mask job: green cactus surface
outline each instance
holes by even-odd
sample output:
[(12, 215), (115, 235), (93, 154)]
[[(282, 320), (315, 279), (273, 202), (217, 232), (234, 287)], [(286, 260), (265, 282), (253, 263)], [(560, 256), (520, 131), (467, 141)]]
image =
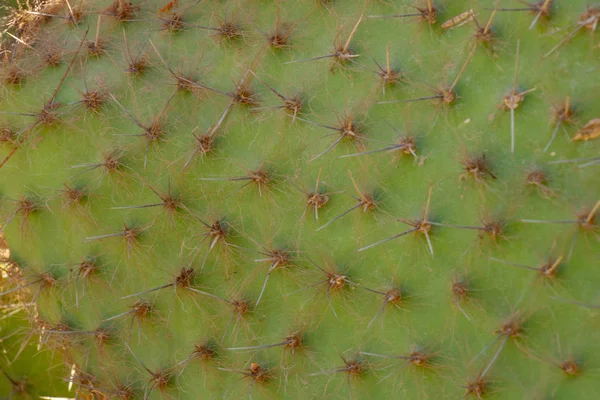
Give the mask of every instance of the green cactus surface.
[(0, 229), (8, 244), (2, 261), (0, 395), (6, 398), (148, 399), (289, 399), (370, 398), (593, 399), (600, 390), (600, 273), (600, 164), (599, 6), (583, 0), (545, 0), (529, 3), (513, 0), (272, 0), (22, 0), (3, 9), (0, 114)]

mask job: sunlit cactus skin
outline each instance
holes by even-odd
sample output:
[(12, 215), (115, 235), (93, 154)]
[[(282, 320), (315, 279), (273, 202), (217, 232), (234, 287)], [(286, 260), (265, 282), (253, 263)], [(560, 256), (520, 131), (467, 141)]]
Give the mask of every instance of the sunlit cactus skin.
[(10, 398), (158, 399), (245, 398), (535, 398), (591, 399), (600, 389), (597, 376), (600, 337), (597, 330), (600, 199), (598, 85), (591, 76), (597, 67), (599, 7), (582, 1), (349, 1), (165, 0), (51, 1), (13, 3), (3, 7), (0, 114), (0, 213), (2, 278), (0, 285), (2, 362), (0, 396)]

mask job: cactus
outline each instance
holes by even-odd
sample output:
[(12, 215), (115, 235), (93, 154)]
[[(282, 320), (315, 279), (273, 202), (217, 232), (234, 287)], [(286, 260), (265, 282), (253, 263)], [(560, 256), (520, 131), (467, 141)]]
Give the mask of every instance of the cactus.
[(597, 64), (599, 7), (580, 1), (344, 1), (88, 1), (36, 0), (5, 7), (3, 16), (0, 130), (0, 227), (11, 251), (2, 266), (1, 301), (7, 311), (2, 327), (4, 352), (2, 394), (9, 397), (148, 398), (361, 398), (368, 397), (591, 398), (599, 389), (596, 376), (599, 337), (596, 329), (599, 237), (597, 82), (592, 79)]

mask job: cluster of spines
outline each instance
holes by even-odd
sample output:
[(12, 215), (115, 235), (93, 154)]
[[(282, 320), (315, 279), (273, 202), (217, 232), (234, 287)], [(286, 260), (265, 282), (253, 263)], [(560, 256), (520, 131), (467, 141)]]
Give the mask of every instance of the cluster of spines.
[[(223, 121), (234, 104), (257, 106), (254, 94), (246, 85), (250, 73), (260, 80), (250, 69), (231, 93), (221, 92), (174, 73), (169, 67), (169, 72), (177, 81), (178, 89), (187, 90), (198, 88), (229, 97), (231, 101), (213, 130), (209, 130), (208, 138), (197, 137), (198, 146), (187, 160), (185, 167), (195, 155), (208, 153), (212, 145), (212, 137)], [(442, 226), (479, 230), (482, 237), (487, 235), (494, 241), (501, 239), (506, 221), (491, 220), (482, 222), (482, 226), (461, 226), (429, 221), (429, 196), (423, 218), (406, 221), (412, 228), (395, 236), (414, 232), (423, 234), (427, 241), (430, 252), (434, 253), (430, 237), (432, 226)], [(274, 89), (262, 83), (283, 101), (283, 105), (279, 107), (290, 113), (293, 121), (297, 119), (338, 132), (340, 136), (326, 150), (311, 159), (319, 158), (329, 152), (342, 139), (361, 139), (360, 126), (350, 117), (343, 119), (338, 126), (320, 125), (301, 116), (301, 100), (283, 96)], [(99, 112), (103, 103), (110, 98), (141, 129), (148, 144), (161, 139), (161, 119), (171, 97), (157, 118), (148, 125), (141, 124), (119, 101), (114, 95), (97, 92), (91, 93), (86, 90), (80, 101), (90, 110)], [(183, 268), (173, 282), (152, 290), (159, 290), (170, 287), (187, 289), (219, 299), (233, 306), (236, 313), (243, 315), (252, 308), (246, 300), (229, 300), (192, 287), (194, 269)], [(508, 339), (518, 337), (521, 332), (517, 324), (512, 322), (503, 325), (498, 334), (502, 341), (495, 355), (474, 381), (467, 384), (467, 393), (481, 397), (485, 391), (484, 378)], [(478, 182), (496, 178), (484, 154), (463, 160), (465, 176), (470, 175)], [(17, 206), (12, 208), (3, 225), (5, 226), (18, 216), (23, 223), (31, 213), (44, 210), (44, 202), (24, 195), (21, 199), (13, 199)], [(58, 117), (54, 110), (60, 106), (53, 101), (69, 71), (69, 67), (50, 100), (46, 102), (39, 113), (29, 115), (35, 118), (35, 123), (26, 128), (24, 138), (39, 125), (52, 124)], [(160, 203), (135, 206), (123, 206), (119, 208), (136, 208), (163, 207), (171, 219), (175, 213), (182, 210), (195, 217), (194, 213), (169, 191), (166, 195), (152, 188), (160, 199)], [(204, 178), (208, 180), (238, 180), (256, 184), (260, 195), (270, 184), (271, 178), (266, 169), (258, 168), (244, 176), (219, 178)], [(128, 252), (133, 248), (144, 229), (125, 224), (122, 231), (86, 238), (90, 241), (119, 237), (124, 238)], [(353, 184), (357, 191), (356, 204), (345, 212), (320, 227), (322, 229), (354, 209), (360, 209), (365, 212), (372, 210), (376, 207), (376, 200), (374, 196), (361, 190), (350, 175)], [(231, 246), (225, 239), (226, 233), (219, 221), (212, 223), (200, 221), (208, 230), (204, 236), (208, 244), (207, 255), (219, 241)], [(349, 44), (363, 18), (361, 15), (346, 42), (330, 54), (318, 57), (333, 58), (340, 63), (352, 62), (356, 55), (351, 52)], [(340, 273), (328, 272), (309, 260), (316, 267), (322, 270), (326, 277), (324, 281), (328, 300), (330, 292), (342, 288), (345, 284), (358, 285)], [(120, 154), (113, 150), (99, 162), (79, 166), (90, 169), (101, 168), (105, 174), (121, 169)], [(573, 224), (586, 231), (595, 231), (595, 214), (600, 203), (596, 203), (590, 210), (573, 220), (552, 222)], [(116, 2), (113, 6), (101, 15), (111, 15), (122, 21), (129, 21), (138, 7), (126, 2)], [(332, 193), (320, 192), (318, 177), (315, 192), (307, 192), (306, 209), (312, 208), (317, 216), (318, 209), (326, 205)], [(248, 370), (233, 370), (251, 378), (251, 384), (265, 382), (273, 377), (262, 364), (252, 363)], [(63, 191), (66, 206), (80, 204), (86, 196), (85, 189), (76, 188), (66, 183)], [(439, 99), (446, 104), (452, 104), (456, 99), (454, 87), (473, 53), (471, 52), (453, 84), (430, 98)], [(54, 286), (57, 279), (48, 272), (42, 272), (37, 279), (9, 290), (9, 292), (40, 284), (40, 289)], [(269, 251), (263, 248), (265, 260), (271, 262), (269, 272), (289, 262), (288, 256), (280, 250)], [(542, 172), (528, 174), (526, 183), (539, 188), (547, 195), (552, 193)], [(344, 359), (344, 365), (334, 371), (346, 372), (350, 375), (359, 375), (366, 369), (361, 361)], [(515, 71), (515, 86), (512, 92), (504, 98), (504, 106), (512, 112), (517, 108), (525, 92), (517, 92)], [(217, 28), (211, 28), (230, 41), (239, 35), (239, 28), (233, 24), (223, 23)], [(436, 12), (430, 1), (426, 6), (414, 14), (430, 24), (436, 23)], [(2, 137), (16, 152), (26, 140), (17, 140), (10, 129), (2, 129)], [(153, 372), (144, 366), (154, 382), (149, 388), (164, 388), (168, 381), (162, 372)], [(458, 281), (452, 284), (453, 298), (457, 303), (468, 295), (465, 286)], [(383, 150), (400, 150), (414, 155), (416, 151), (413, 139)], [(143, 73), (146, 61), (131, 58), (127, 72), (135, 74)], [(280, 33), (267, 37), (276, 49), (289, 40), (288, 33)], [(88, 261), (81, 263), (76, 276), (85, 278), (90, 276), (95, 269)], [(427, 357), (420, 353), (405, 356), (414, 366), (427, 364)], [(391, 290), (384, 293), (384, 305), (398, 302), (402, 295)], [(555, 275), (558, 264), (554, 262), (550, 267), (543, 266), (536, 269), (544, 276), (551, 277)], [(557, 126), (571, 118), (567, 100), (566, 105), (557, 118)], [(396, 79), (390, 79), (389, 63), (385, 70), (381, 68), (383, 85), (398, 83)], [(139, 317), (138, 310), (145, 310), (142, 302), (133, 305), (126, 315)], [(548, 1), (529, 9), (539, 11), (539, 16), (547, 16)], [(594, 14), (588, 11), (591, 16), (583, 20), (585, 27), (595, 28)], [(47, 333), (69, 332), (67, 329), (44, 329)], [(485, 39), (489, 33), (489, 22), (481, 33)], [(586, 125), (582, 130), (594, 133), (598, 129)], [(99, 43), (97, 37), (89, 51), (97, 49)], [(290, 338), (276, 346), (290, 346)], [(578, 369), (571, 367), (561, 368), (567, 373)], [(177, 21), (178, 30), (184, 26), (178, 16)], [(174, 19), (174, 11), (168, 20), (171, 27)], [(544, 221), (522, 219), (527, 223)], [(106, 338), (94, 331), (94, 337)], [(370, 245), (357, 250), (366, 250), (374, 245)], [(71, 63), (75, 60), (80, 50), (78, 49)], [(369, 152), (364, 151), (353, 155), (362, 155)], [(164, 8), (161, 13), (173, 10)], [(163, 61), (158, 51), (157, 56)]]

